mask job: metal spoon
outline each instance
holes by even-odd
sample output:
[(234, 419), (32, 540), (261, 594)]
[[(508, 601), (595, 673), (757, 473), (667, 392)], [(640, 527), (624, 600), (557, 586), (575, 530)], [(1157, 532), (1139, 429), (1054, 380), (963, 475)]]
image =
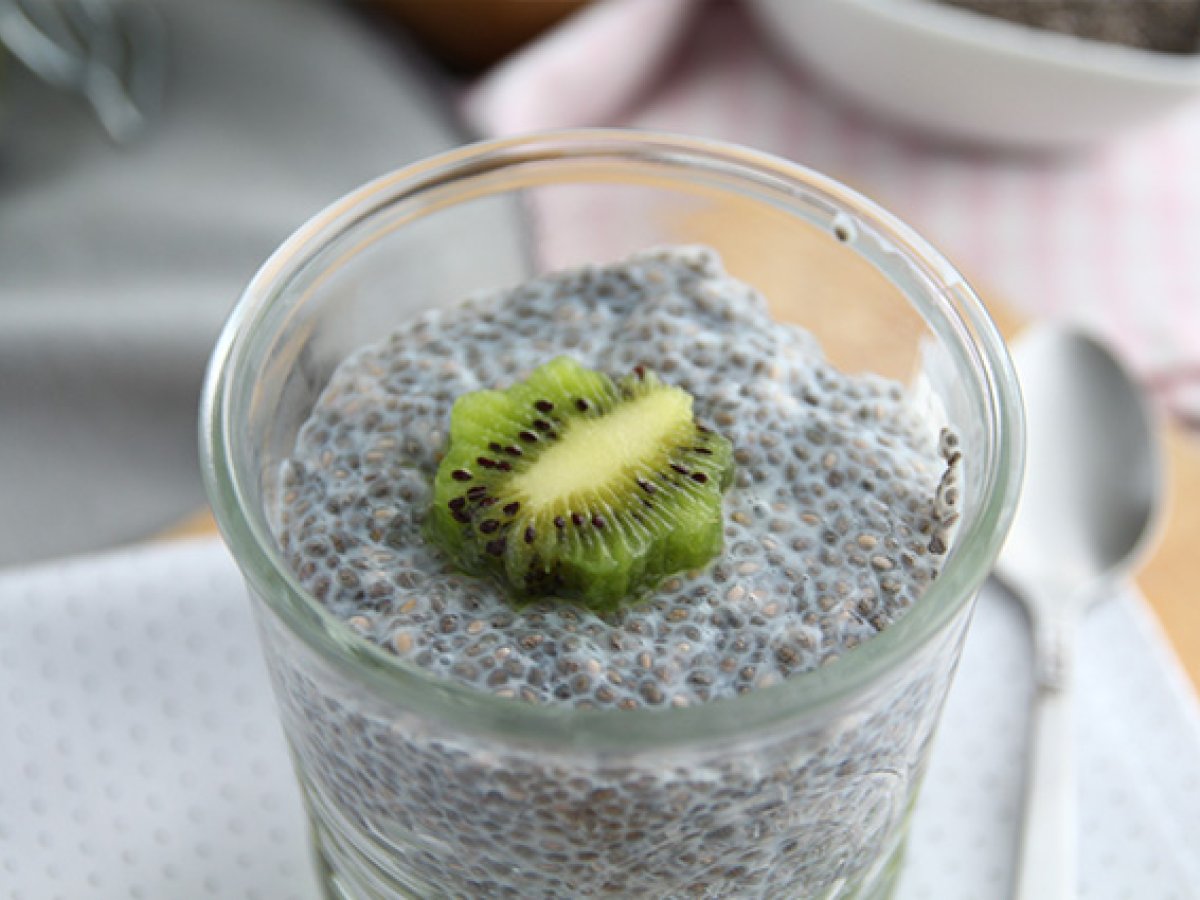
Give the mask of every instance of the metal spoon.
[(1027, 332), (1012, 348), (1025, 396), (1028, 436), (1026, 477), (1017, 515), (995, 573), (1024, 602), (1033, 630), (1036, 691), (1015, 898), (1019, 900), (1062, 900), (1076, 895), (1076, 795), (1073, 710), (1075, 641), (1080, 618), (1091, 602), (1113, 593), (1149, 542), (1163, 490), (1163, 465), (1154, 420), (1141, 393), (1125, 370), (1103, 346), (1079, 333), (1043, 326)]

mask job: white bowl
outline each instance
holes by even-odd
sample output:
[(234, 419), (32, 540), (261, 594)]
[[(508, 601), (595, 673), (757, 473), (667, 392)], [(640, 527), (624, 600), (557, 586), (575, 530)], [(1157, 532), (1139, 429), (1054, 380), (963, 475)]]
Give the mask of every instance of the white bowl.
[(1097, 142), (1157, 117), (1200, 92), (1200, 53), (1184, 55), (1151, 52), (1035, 29), (925, 0), (749, 0), (766, 33), (787, 54), (855, 103), (890, 120), (933, 134), (962, 141), (1028, 149), (1069, 149)]

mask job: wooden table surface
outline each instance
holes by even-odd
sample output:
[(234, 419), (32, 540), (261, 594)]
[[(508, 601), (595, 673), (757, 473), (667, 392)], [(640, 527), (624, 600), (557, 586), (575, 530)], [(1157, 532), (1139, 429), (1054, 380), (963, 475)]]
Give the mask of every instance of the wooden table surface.
[[(865, 368), (904, 379), (912, 367), (912, 330), (922, 328), (917, 316), (896, 315), (895, 288), (866, 263), (820, 231), (796, 231), (794, 222), (764, 221), (761, 209), (732, 206), (726, 200), (699, 214), (691, 213), (682, 234), (686, 240), (707, 242), (719, 248), (730, 272), (751, 282), (770, 299), (778, 317), (798, 321), (816, 332), (831, 360), (849, 372)], [(1137, 583), (1152, 606), (1194, 686), (1200, 691), (1200, 603), (1196, 602), (1196, 587), (1200, 580), (1200, 439), (1168, 424), (1163, 435), (1168, 465), (1169, 496), (1160, 538), (1137, 574)], [(1002, 301), (988, 297), (988, 308), (1007, 338), (1018, 334), (1022, 324)], [(168, 538), (216, 532), (211, 516), (205, 511), (162, 535)], [(846, 304), (838, 302), (848, 291), (858, 299), (855, 315), (846, 315)], [(806, 285), (803, 295), (796, 294), (796, 284)], [(771, 242), (778, 242), (778, 251), (771, 252)], [(814, 287), (814, 271), (822, 275)]]

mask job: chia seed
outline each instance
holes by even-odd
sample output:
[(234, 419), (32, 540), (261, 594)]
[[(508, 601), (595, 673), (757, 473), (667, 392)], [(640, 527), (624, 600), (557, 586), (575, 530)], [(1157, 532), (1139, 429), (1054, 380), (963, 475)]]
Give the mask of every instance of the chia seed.
[(937, 2), (1039, 29), (1052, 31), (1098, 41), (1165, 53), (1194, 54), (1200, 51), (1200, 0), (937, 0)]
[[(714, 253), (698, 247), (642, 253), (621, 264), (560, 272), (425, 317), (350, 357), (334, 373), (282, 470), (276, 536), (304, 586), (355, 635), (436, 676), (518, 703), (579, 709), (664, 710), (724, 700), (829, 665), (887, 628), (916, 603), (943, 563), (959, 516), (962, 451), (954, 434), (917, 411), (902, 387), (878, 376), (834, 373), (810, 333), (771, 320), (763, 297), (724, 274)], [(936, 654), (906, 671), (864, 714), (739, 754), (634, 759), (614, 766), (592, 756), (576, 762), (449, 732), (415, 716), (372, 707), (338, 675), (312, 672), (291, 636), (268, 620), (263, 631), (283, 714), (314, 808), (329, 804), (366, 841), (397, 834), (375, 853), (396, 860), (395, 891), (452, 897), (675, 896), (769, 898), (820, 894), (840, 880), (849, 887), (882, 854), (903, 817), (905, 800), (925, 767), (928, 739), (952, 665)], [(470, 391), (507, 386), (561, 353), (617, 377), (643, 367), (692, 392), (697, 421), (720, 430), (733, 444), (739, 473), (724, 499), (725, 553), (703, 570), (670, 576), (653, 594), (603, 615), (551, 599), (514, 610), (497, 584), (454, 572), (421, 530), (454, 398)], [(514, 435), (510, 453), (541, 439), (531, 430)], [(465, 469), (453, 473), (471, 497), (473, 474)], [(861, 477), (861, 461), (872, 460), (869, 488)]]

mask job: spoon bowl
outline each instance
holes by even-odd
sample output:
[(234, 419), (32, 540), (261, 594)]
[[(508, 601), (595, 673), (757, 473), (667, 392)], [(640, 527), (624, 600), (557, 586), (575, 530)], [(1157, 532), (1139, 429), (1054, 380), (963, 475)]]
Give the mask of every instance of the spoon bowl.
[(1162, 464), (1154, 418), (1141, 392), (1117, 359), (1102, 344), (1078, 332), (1047, 326), (1029, 330), (1013, 347), (1013, 357), (1024, 389), (1027, 424), (1027, 472), (1016, 518), (997, 564), (997, 576), (1023, 594), (1043, 593), (1036, 585), (1051, 585), (1067, 592), (1056, 601), (1095, 599), (1115, 579), (1130, 572), (1150, 542), (1162, 487)]
[(1062, 900), (1076, 896), (1073, 690), (1074, 646), (1081, 615), (1091, 602), (1113, 593), (1147, 549), (1156, 530), (1163, 493), (1163, 459), (1154, 416), (1131, 376), (1102, 344), (1077, 332), (1046, 325), (1025, 333), (1011, 351), (1024, 393), (1028, 438), (1025, 482), (1014, 523), (997, 563), (996, 574), (1024, 604), (1032, 627), (1036, 689), (1026, 794), (1015, 897), (1019, 900)]

